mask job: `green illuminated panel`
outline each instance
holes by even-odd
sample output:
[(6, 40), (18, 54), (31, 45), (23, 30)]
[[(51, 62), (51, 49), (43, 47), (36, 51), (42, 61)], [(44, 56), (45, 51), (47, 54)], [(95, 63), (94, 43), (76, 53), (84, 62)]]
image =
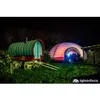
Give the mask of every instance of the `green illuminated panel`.
[[(35, 55), (33, 56), (37, 59), (38, 57), (39, 59), (42, 54), (42, 47), (41, 43), (35, 40), (34, 41), (32, 40), (30, 41), (26, 42), (28, 43), (22, 42), (14, 43), (9, 46), (8, 51), (10, 56), (30, 56)], [(32, 51), (33, 49), (33, 53)]]
[(38, 48), (38, 54), (37, 55), (39, 59), (42, 54), (42, 46), (40, 42), (37, 42)]
[(34, 46), (34, 58), (37, 59), (37, 41)]
[(36, 42), (34, 46), (34, 58), (36, 59), (40, 58), (40, 57), (42, 54), (42, 46), (40, 42)]

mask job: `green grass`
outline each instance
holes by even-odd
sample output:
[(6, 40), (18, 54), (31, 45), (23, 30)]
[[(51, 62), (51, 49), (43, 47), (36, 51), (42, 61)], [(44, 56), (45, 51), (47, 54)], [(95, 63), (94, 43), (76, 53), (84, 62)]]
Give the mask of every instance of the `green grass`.
[(98, 66), (97, 67), (92, 65), (88, 65), (76, 64), (64, 64), (56, 63), (52, 63), (52, 64), (57, 66), (60, 67), (60, 70), (55, 71), (47, 68), (42, 67), (38, 68), (33, 68), (30, 70), (26, 70), (19, 68), (21, 69), (15, 69), (13, 73), (14, 74), (9, 74), (11, 73), (7, 72), (5, 68), (9, 68), (8, 67), (1, 65), (1, 70), (2, 68), (0, 75), (0, 82), (3, 83), (72, 83), (72, 80), (75, 78), (82, 77), (86, 77), (96, 75), (100, 75), (100, 70)]

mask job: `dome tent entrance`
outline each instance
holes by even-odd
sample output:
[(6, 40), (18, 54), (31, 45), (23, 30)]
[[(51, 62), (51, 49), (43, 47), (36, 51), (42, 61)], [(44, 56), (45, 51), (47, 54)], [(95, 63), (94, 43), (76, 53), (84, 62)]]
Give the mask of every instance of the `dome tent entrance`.
[(79, 62), (77, 61), (81, 60), (80, 55), (80, 53), (78, 49), (73, 47), (71, 47), (67, 49), (64, 53), (64, 61), (69, 62), (67, 63), (72, 62)]
[(11, 44), (8, 49), (8, 52), (11, 58), (15, 60), (42, 60), (44, 53), (44, 42), (43, 44), (42, 40), (32, 40), (30, 41), (25, 42), (13, 43)]

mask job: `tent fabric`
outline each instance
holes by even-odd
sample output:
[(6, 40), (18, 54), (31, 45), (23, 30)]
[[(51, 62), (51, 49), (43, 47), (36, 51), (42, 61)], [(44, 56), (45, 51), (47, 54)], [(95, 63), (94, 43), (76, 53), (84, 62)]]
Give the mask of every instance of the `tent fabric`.
[[(76, 48), (79, 52), (80, 53), (80, 56), (81, 58), (86, 59), (86, 54), (85, 51), (83, 51), (82, 47), (74, 43), (66, 42), (65, 43), (61, 43), (54, 46), (53, 48), (50, 50), (49, 54), (50, 54), (50, 56), (53, 59), (58, 61), (63, 61), (64, 60), (65, 53), (69, 48)], [(84, 52), (84, 53), (83, 52)], [(84, 54), (84, 55), (83, 55)]]

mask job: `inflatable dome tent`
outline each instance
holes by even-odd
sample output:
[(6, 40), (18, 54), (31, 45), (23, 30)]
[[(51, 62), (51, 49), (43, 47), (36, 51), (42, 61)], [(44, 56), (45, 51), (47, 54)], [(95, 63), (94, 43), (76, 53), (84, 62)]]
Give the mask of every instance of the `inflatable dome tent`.
[(44, 42), (43, 44), (42, 40), (30, 40), (32, 41), (23, 42), (13, 43), (9, 46), (8, 51), (9, 54), (12, 60), (42, 60), (44, 53)]
[(56, 45), (51, 49), (49, 53), (50, 53), (50, 56), (53, 60), (58, 61), (66, 61), (64, 60), (70, 61), (72, 59), (76, 60), (74, 59), (78, 60), (79, 58), (84, 60), (88, 58), (87, 57), (86, 53), (82, 48), (82, 47), (74, 43), (71, 43), (67, 42), (65, 43), (61, 43)]

